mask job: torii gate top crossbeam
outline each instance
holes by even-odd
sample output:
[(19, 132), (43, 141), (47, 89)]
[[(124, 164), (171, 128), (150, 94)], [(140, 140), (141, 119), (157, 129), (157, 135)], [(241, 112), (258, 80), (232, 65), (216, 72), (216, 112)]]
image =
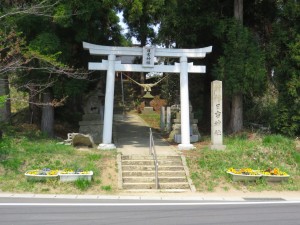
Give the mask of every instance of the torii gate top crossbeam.
[[(98, 45), (92, 44), (85, 42), (83, 42), (83, 48), (89, 50), (90, 54), (93, 55), (111, 55), (109, 54), (118, 55), (139, 56), (143, 56), (143, 48), (141, 47), (117, 47)], [(173, 49), (159, 48), (155, 48), (155, 57), (178, 57), (197, 58), (204, 58), (206, 55), (206, 53), (210, 53), (212, 50), (212, 46), (209, 46), (209, 47), (193, 49)]]

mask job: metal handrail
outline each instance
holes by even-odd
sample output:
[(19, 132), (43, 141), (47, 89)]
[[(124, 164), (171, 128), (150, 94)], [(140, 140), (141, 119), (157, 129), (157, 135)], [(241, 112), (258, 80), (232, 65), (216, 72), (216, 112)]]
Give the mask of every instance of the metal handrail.
[(158, 176), (158, 163), (156, 151), (153, 137), (152, 130), (150, 127), (150, 139), (149, 150), (149, 154), (152, 155), (155, 163), (155, 181), (156, 189), (159, 189)]

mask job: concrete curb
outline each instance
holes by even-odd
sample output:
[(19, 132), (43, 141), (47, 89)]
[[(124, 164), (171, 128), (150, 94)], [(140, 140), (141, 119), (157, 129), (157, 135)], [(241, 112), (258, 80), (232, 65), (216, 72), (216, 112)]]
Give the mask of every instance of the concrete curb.
[(161, 200), (184, 201), (257, 201), (255, 202), (262, 201), (300, 201), (300, 196), (288, 197), (283, 197), (285, 196), (279, 197), (251, 197), (253, 198), (242, 196), (208, 196), (204, 194), (184, 196), (185, 195), (171, 196), (161, 196), (156, 193), (158, 195), (150, 195), (152, 196), (144, 195), (73, 195), (39, 194), (28, 194), (6, 193), (0, 193), (0, 198), (13, 198), (36, 199), (61, 199), (72, 200), (70, 199), (77, 200)]
[(186, 175), (186, 177), (188, 181), (191, 191), (195, 193), (196, 192), (196, 188), (192, 181), (190, 177), (190, 175), (186, 160), (185, 156), (182, 154), (180, 154), (181, 158), (184, 168)]
[(117, 155), (118, 174), (118, 189), (121, 190), (123, 189), (123, 184), (122, 169), (122, 155), (123, 154), (119, 153)]

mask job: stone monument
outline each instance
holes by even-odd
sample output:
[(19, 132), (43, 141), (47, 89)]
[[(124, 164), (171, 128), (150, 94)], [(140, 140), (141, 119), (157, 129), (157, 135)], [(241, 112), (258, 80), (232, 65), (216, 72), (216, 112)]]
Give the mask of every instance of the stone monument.
[[(174, 141), (177, 143), (181, 143), (181, 112), (179, 111), (180, 107), (181, 106), (175, 105), (171, 107), (171, 110), (176, 113), (176, 118), (174, 119), (173, 120), (172, 130), (169, 136), (169, 140)], [(200, 140), (201, 136), (199, 132), (198, 127), (197, 125), (198, 121), (197, 119), (194, 119), (194, 113), (192, 112), (192, 108), (191, 103), (189, 107), (190, 115), (190, 141), (191, 143), (196, 142)]]
[(95, 144), (98, 144), (102, 142), (103, 130), (103, 112), (104, 114), (103, 105), (103, 101), (104, 95), (102, 92), (101, 87), (98, 83), (96, 90), (90, 92), (84, 100), (85, 100), (84, 110), (84, 114), (82, 119), (83, 120), (79, 122), (80, 127), (79, 129), (79, 133), (83, 134), (87, 134), (91, 135)]
[(227, 147), (223, 144), (223, 117), (222, 96), (222, 81), (213, 81), (211, 84), (211, 149), (219, 150), (223, 150)]

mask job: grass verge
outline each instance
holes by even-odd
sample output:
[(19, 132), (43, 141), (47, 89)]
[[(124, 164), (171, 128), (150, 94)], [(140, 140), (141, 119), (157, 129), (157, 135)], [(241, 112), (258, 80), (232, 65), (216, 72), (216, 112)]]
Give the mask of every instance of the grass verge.
[[(278, 135), (255, 136), (255, 135), (247, 133), (243, 133), (235, 136), (226, 137), (224, 141), (227, 147), (225, 151), (220, 151), (210, 150), (207, 146), (198, 144), (196, 150), (183, 152), (186, 156), (192, 179), (198, 191), (213, 191), (217, 189), (221, 189), (227, 191), (232, 188), (240, 190), (259, 191), (273, 190), (278, 191), (300, 191), (300, 154), (295, 147), (295, 142), (291, 139)], [(233, 182), (226, 172), (229, 167), (238, 168), (267, 169), (278, 168), (283, 171), (287, 172), (291, 176), (288, 182), (273, 183), (264, 181), (262, 178), (256, 182)]]
[[(117, 188), (116, 151), (101, 151), (94, 149), (76, 149), (71, 146), (57, 144), (57, 140), (48, 139), (35, 129), (27, 128), (11, 128), (7, 129), (3, 138), (0, 142), (0, 190), (4, 192), (26, 192), (37, 193), (60, 194), (95, 194), (104, 193), (108, 190), (103, 190), (101, 186), (111, 186), (110, 192), (115, 192)], [(67, 168), (75, 170), (77, 169), (88, 170), (92, 170), (94, 173), (92, 182), (88, 183), (84, 181), (73, 182), (69, 183), (63, 183), (56, 180), (48, 180), (44, 182), (35, 182), (27, 181), (24, 174), (27, 170), (36, 169), (41, 169), (43, 168), (57, 169), (61, 170)]]
[[(196, 149), (183, 152), (186, 157), (192, 180), (196, 187), (197, 191), (214, 191), (219, 190), (228, 191), (231, 189), (255, 191), (266, 191), (270, 190), (281, 191), (300, 191), (300, 148), (296, 144), (294, 140), (280, 135), (260, 135), (253, 133), (244, 132), (234, 136), (229, 136), (224, 138), (224, 144), (228, 147), (223, 151), (210, 150), (210, 137), (203, 137), (201, 142), (195, 143)], [(259, 180), (256, 182), (233, 182), (231, 178), (226, 172), (229, 167), (240, 168), (249, 167), (253, 169), (268, 169), (277, 168), (288, 173), (291, 176), (288, 182), (276, 183), (269, 183), (263, 180)], [(155, 114), (144, 115), (139, 115), (148, 123), (150, 127), (155, 128), (159, 127), (159, 114)]]

